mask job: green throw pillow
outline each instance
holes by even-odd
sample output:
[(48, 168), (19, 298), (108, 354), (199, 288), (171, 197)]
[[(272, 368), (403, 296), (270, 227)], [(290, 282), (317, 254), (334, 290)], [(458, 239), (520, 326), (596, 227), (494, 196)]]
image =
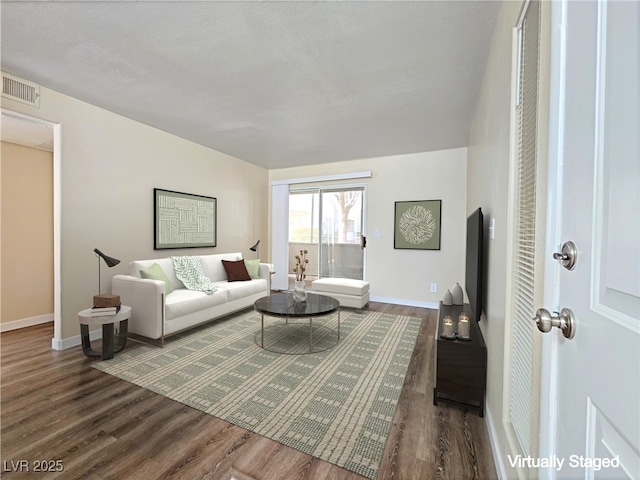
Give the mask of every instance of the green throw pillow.
[(146, 279), (159, 280), (165, 282), (165, 294), (167, 295), (173, 291), (170, 281), (161, 266), (155, 263), (149, 267), (145, 269), (140, 270), (140, 274), (142, 278)]
[(247, 271), (252, 279), (256, 279), (260, 278), (259, 275), (260, 261), (259, 259), (253, 260), (249, 260), (245, 259), (244, 261)]

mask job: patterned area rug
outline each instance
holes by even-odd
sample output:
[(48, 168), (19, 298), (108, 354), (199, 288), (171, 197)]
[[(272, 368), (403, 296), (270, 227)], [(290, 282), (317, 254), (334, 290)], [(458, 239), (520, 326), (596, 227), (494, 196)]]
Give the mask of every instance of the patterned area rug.
[[(376, 477), (422, 319), (372, 312), (358, 314), (353, 311), (341, 310), (340, 341), (331, 349), (318, 353), (302, 355), (288, 355), (270, 352), (259, 347), (260, 315), (253, 311), (243, 312), (167, 340), (164, 348), (146, 345), (117, 354), (113, 359), (92, 364), (95, 368), (274, 440), (369, 478)], [(296, 342), (308, 342), (308, 324), (295, 325), (296, 333), (290, 336), (285, 328), (280, 342), (291, 342), (291, 347), (296, 349)], [(335, 330), (337, 326), (337, 316), (313, 322)], [(265, 326), (283, 322), (265, 316)]]

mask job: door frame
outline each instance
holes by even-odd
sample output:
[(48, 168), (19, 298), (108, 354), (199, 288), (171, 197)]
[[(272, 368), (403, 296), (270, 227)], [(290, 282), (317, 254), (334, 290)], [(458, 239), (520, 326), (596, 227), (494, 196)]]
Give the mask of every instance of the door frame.
[[(559, 312), (558, 288), (560, 264), (552, 258), (551, 252), (560, 251), (562, 217), (560, 208), (563, 198), (563, 165), (564, 115), (565, 101), (564, 90), (566, 74), (566, 36), (567, 0), (551, 3), (550, 38), (549, 108), (547, 192), (547, 223), (545, 243), (547, 253), (544, 263), (544, 305)], [(559, 336), (554, 334), (542, 336), (541, 380), (540, 403), (540, 437), (539, 454), (541, 458), (551, 458), (557, 451), (556, 437), (557, 421), (557, 384), (559, 376), (558, 359)], [(540, 479), (556, 480), (556, 470), (551, 465), (546, 468), (540, 468), (538, 474)]]
[[(305, 183), (326, 182), (335, 182), (353, 180), (367, 179), (372, 177), (372, 171), (360, 171), (358, 172), (330, 174), (326, 175), (292, 178), (271, 181), (270, 197), (269, 201), (270, 205), (270, 214), (271, 220), (270, 225), (269, 238), (274, 239), (271, 243), (271, 261), (274, 266), (275, 272), (272, 277), (272, 288), (282, 288), (286, 289), (287, 281), (287, 273), (288, 259), (287, 255), (288, 247), (288, 221), (285, 229), (277, 222), (283, 222), (283, 219), (288, 219), (289, 214), (288, 197), (288, 190), (285, 200), (282, 192), (284, 188), (288, 189), (293, 185)], [(275, 234), (276, 230), (281, 235), (286, 232), (286, 241), (277, 239)], [(365, 184), (367, 180), (363, 180)]]
[(52, 339), (52, 349), (61, 351), (64, 347), (62, 343), (61, 284), (61, 166), (62, 161), (61, 152), (61, 124), (53, 122), (5, 108), (0, 108), (0, 113), (5, 115), (23, 119), (34, 123), (48, 126), (52, 128), (53, 132), (53, 260), (54, 264), (53, 273), (53, 282), (54, 292), (53, 296), (54, 308), (54, 335)]
[[(362, 193), (361, 207), (360, 211), (361, 217), (361, 236), (366, 237), (367, 199), (367, 185), (364, 181), (363, 183), (337, 183), (317, 184), (306, 186), (294, 187), (290, 187), (289, 192), (289, 196), (297, 194), (318, 194), (318, 219), (319, 223), (318, 228), (319, 235), (317, 241), (318, 252), (317, 265), (318, 278), (326, 278), (322, 269), (322, 241), (324, 232), (322, 228), (323, 212), (324, 205), (323, 200), (324, 195), (328, 193), (334, 193), (341, 190), (360, 190)], [(362, 258), (363, 279), (366, 279), (366, 248), (363, 248), (363, 260)]]

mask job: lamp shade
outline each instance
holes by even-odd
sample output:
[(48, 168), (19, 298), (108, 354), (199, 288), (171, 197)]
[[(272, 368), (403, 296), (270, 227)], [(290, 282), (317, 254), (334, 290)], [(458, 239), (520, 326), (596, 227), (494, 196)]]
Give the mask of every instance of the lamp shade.
[(256, 252), (259, 244), (260, 244), (260, 240), (258, 240), (251, 248), (250, 246), (250, 250)]
[(104, 260), (105, 264), (110, 268), (120, 263), (120, 260), (106, 255), (96, 248), (94, 248), (94, 252), (100, 257)]
[(107, 266), (110, 268), (120, 263), (120, 260), (106, 255), (96, 248), (94, 248), (94, 252), (98, 258), (98, 295), (102, 294), (101, 293), (101, 281), (100, 262), (100, 258), (102, 258)]

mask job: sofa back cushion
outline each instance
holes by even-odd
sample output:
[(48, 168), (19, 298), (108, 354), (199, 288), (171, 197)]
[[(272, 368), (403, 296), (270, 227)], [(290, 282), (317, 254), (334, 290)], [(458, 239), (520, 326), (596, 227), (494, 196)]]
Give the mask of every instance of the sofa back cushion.
[(227, 275), (221, 260), (236, 261), (243, 258), (241, 253), (227, 253), (229, 254), (201, 255), (201, 261), (204, 273), (208, 277), (214, 282), (227, 280)]
[[(204, 274), (214, 282), (227, 280), (227, 275), (221, 260), (227, 260), (234, 261), (242, 259), (242, 254), (238, 252), (233, 253), (208, 255), (200, 256)], [(141, 278), (140, 270), (148, 268), (156, 263), (161, 267), (169, 279), (173, 289), (185, 289), (184, 285), (178, 278), (175, 273), (171, 257), (167, 257), (158, 259), (134, 261), (129, 263), (129, 267), (130, 275)]]

